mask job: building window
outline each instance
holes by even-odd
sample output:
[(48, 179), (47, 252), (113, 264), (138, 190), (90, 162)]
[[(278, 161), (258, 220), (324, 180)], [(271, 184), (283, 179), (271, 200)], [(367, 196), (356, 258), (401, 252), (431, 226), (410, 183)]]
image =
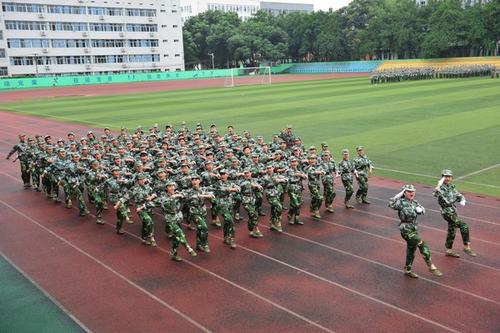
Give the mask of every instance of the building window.
[(0, 58), (5, 58), (6, 52), (5, 54), (5, 49), (1, 48), (0, 51)]
[(0, 67), (0, 76), (8, 76), (8, 68), (6, 67)]

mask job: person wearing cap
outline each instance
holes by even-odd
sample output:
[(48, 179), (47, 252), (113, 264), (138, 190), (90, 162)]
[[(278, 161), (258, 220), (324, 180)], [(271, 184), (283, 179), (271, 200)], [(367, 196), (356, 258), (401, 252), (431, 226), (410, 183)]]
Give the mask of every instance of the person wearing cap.
[(260, 182), (263, 188), (270, 206), (271, 210), (270, 229), (278, 232), (282, 232), (282, 224), (281, 226), (282, 212), (283, 208), (280, 202), (280, 197), (279, 184), (288, 181), (282, 176), (274, 173), (274, 168), (272, 164), (267, 165), (267, 173), (263, 175)]
[(291, 147), (293, 144), (295, 140), (295, 135), (293, 134), (292, 125), (287, 125), (287, 127), (280, 132), (282, 133), (279, 133), (279, 137), (286, 143), (288, 147)]
[(64, 171), (68, 162), (66, 156), (66, 152), (63, 148), (58, 148), (56, 151), (56, 155), (46, 162), (49, 162), (43, 174), (43, 179), (47, 178), (47, 181), (50, 182), (51, 194), (51, 199), (55, 202), (59, 203), (61, 201), (59, 197), (59, 185), (63, 185), (64, 177)]
[(125, 192), (127, 191), (126, 186), (128, 185), (129, 181), (121, 176), (121, 171), (119, 167), (115, 166), (111, 168), (111, 177), (105, 180), (103, 187), (107, 197), (106, 200), (113, 205), (116, 212), (117, 221), (116, 224), (116, 230), (117, 234), (121, 235), (125, 233), (123, 228), (123, 224), (127, 216), (127, 208), (125, 204), (120, 200)]
[(191, 177), (191, 188), (185, 192), (185, 206), (188, 207), (190, 216), (189, 217), (196, 227), (196, 249), (207, 253), (210, 252), (208, 241), (208, 228), (206, 222), (206, 216), (207, 212), (206, 207), (205, 200), (213, 198), (213, 194), (203, 191), (200, 186), (200, 178), (197, 174), (193, 173)]
[(156, 169), (155, 176), (152, 181), (152, 188), (154, 193), (158, 196), (162, 195), (165, 191), (166, 187), (166, 185), (169, 181), (167, 178), (167, 174), (165, 169), (161, 168), (157, 168), (159, 169)]
[[(262, 175), (266, 174), (266, 169), (259, 159), (260, 158), (258, 153), (254, 153), (251, 155), (252, 160), (250, 164), (247, 168), (251, 169), (252, 176), (258, 183)], [(259, 216), (266, 216), (262, 209), (264, 193), (262, 186), (261, 188), (254, 188), (255, 196), (255, 207)]]
[[(201, 184), (206, 188), (212, 188), (217, 182), (220, 176), (214, 171), (214, 166), (212, 160), (207, 160), (204, 164), (204, 169), (201, 173), (200, 178), (201, 176)], [(217, 206), (217, 200), (218, 199), (214, 198), (210, 200), (211, 204), (211, 208), (210, 209), (212, 225), (219, 227), (221, 227)]]
[(113, 136), (111, 132), (111, 129), (109, 127), (105, 127), (104, 130), (104, 135), (108, 138), (106, 139), (110, 140), (114, 137)]
[(83, 195), (84, 187), (84, 174), (86, 169), (80, 161), (80, 154), (74, 153), (70, 162), (66, 166), (65, 172), (66, 198), (66, 208), (72, 208), (72, 203), (71, 199), (74, 198), (77, 200), (79, 211), (79, 216), (86, 216), (89, 212), (86, 206)]
[(184, 233), (180, 225), (183, 219), (181, 209), (181, 199), (183, 198), (183, 194), (175, 191), (176, 187), (176, 183), (172, 180), (166, 182), (166, 186), (162, 194), (155, 199), (155, 205), (160, 207), (165, 219), (165, 230), (172, 243), (170, 254), (172, 260), (177, 261), (183, 261), (178, 255), (178, 246), (183, 245), (191, 256), (196, 256), (197, 254), (188, 243)]
[(458, 258), (460, 255), (452, 250), (457, 228), (460, 230), (464, 247), (463, 251), (474, 258), (476, 254), (471, 248), (471, 244), (469, 230), (469, 226), (459, 217), (456, 205), (458, 202), (461, 206), (465, 206), (466, 202), (465, 197), (457, 190), (455, 185), (452, 183), (453, 177), (451, 170), (442, 170), (442, 176), (433, 192), (433, 196), (437, 198), (441, 209), (441, 214), (444, 219), (448, 223), (447, 234), (445, 245), (447, 256)]
[(317, 162), (317, 155), (310, 155), (308, 159), (308, 165), (305, 169), (305, 173), (307, 174), (308, 182), (308, 187), (311, 197), (310, 208), (311, 216), (317, 219), (321, 218), (319, 210), (323, 201), (323, 197), (320, 190), (321, 188), (321, 180), (325, 173), (321, 166)]
[(432, 262), (430, 249), (427, 245), (421, 238), (418, 231), (417, 216), (425, 214), (425, 208), (422, 206), (415, 200), (415, 187), (412, 185), (405, 185), (400, 192), (389, 200), (389, 207), (397, 211), (400, 220), (399, 227), (402, 238), (406, 241), (407, 245), (406, 254), (406, 260), (404, 268), (404, 274), (412, 278), (418, 278), (417, 274), (413, 272), (412, 268), (416, 250), (418, 248), (431, 273), (436, 276), (442, 276), (442, 274)]
[(36, 148), (32, 150), (32, 156), (29, 170), (31, 174), (31, 177), (33, 185), (33, 189), (39, 192), (43, 191), (42, 190), (42, 185), (40, 181), (40, 177), (43, 171), (42, 166), (42, 162), (45, 155), (45, 141), (38, 141)]
[(349, 201), (354, 193), (353, 188), (353, 175), (357, 177), (357, 172), (354, 163), (349, 158), (349, 149), (343, 149), (342, 152), (343, 157), (341, 162), (339, 164), (339, 171), (342, 182), (345, 189), (345, 196), (344, 203), (345, 207), (349, 209), (353, 208)]
[(11, 156), (15, 153), (17, 153), (17, 157), (16, 160), (19, 160), (20, 164), (21, 176), (25, 190), (31, 187), (30, 177), (31, 178), (29, 171), (30, 166), (30, 162), (31, 150), (28, 145), (26, 138), (26, 134), (22, 133), (18, 135), (19, 142), (14, 145), (7, 155), (5, 159), (9, 160)]
[(135, 183), (130, 190), (123, 195), (115, 205), (115, 209), (118, 209), (119, 207), (124, 205), (131, 200), (135, 201), (136, 211), (142, 222), (141, 234), (142, 244), (150, 246), (156, 246), (156, 242), (154, 238), (154, 222), (152, 216), (152, 209), (154, 205), (153, 199), (157, 197), (149, 185), (146, 184), (146, 175), (143, 173), (137, 175)]
[(292, 224), (302, 225), (303, 223), (300, 219), (300, 211), (302, 204), (302, 196), (303, 186), (302, 181), (307, 178), (307, 175), (298, 168), (299, 162), (295, 156), (290, 159), (290, 166), (286, 171), (285, 175), (288, 180), (288, 184), (287, 188), (289, 199), (289, 203), (290, 207), (287, 216), (287, 223)]
[(243, 173), (244, 173), (244, 178), (239, 185), (242, 199), (242, 203), (243, 207), (247, 213), (248, 217), (248, 221), (247, 226), (251, 237), (256, 238), (264, 237), (263, 236), (258, 227), (258, 215), (256, 207), (256, 190), (261, 191), (263, 190), (262, 186), (252, 178), (252, 172), (250, 168), (246, 168)]
[(90, 169), (85, 173), (84, 180), (85, 186), (86, 186), (89, 199), (89, 202), (95, 204), (96, 211), (95, 215), (97, 224), (103, 225), (102, 214), (104, 208), (103, 193), (103, 186), (104, 182), (108, 177), (101, 167), (98, 160), (93, 160), (90, 164)]
[(218, 214), (222, 215), (223, 236), (225, 244), (229, 245), (232, 249), (236, 248), (235, 238), (234, 217), (234, 198), (233, 194), (240, 192), (240, 188), (234, 184), (234, 181), (229, 181), (229, 171), (224, 169), (219, 171), (220, 175), (220, 179), (213, 187), (213, 191), (217, 201), (217, 206)]
[(41, 153), (39, 157), (40, 161), (39, 162), (40, 168), (41, 188), (44, 193), (46, 198), (48, 199), (52, 198), (52, 183), (50, 178), (47, 174), (46, 171), (49, 166), (52, 162), (54, 157), (55, 157), (54, 148), (52, 145), (46, 145), (45, 150)]
[(324, 204), (325, 202), (326, 212), (330, 213), (334, 213), (333, 202), (336, 196), (335, 185), (335, 179), (338, 175), (337, 167), (335, 162), (331, 156), (330, 152), (326, 150), (327, 151), (322, 151), (322, 155), (320, 163), (321, 168), (325, 171), (325, 175), (322, 178), (323, 190)]
[(357, 146), (356, 150), (358, 155), (353, 161), (357, 173), (358, 189), (355, 195), (356, 199), (359, 203), (370, 204), (367, 198), (368, 188), (368, 175), (372, 172), (373, 168), (373, 164), (371, 160), (366, 156), (363, 146)]

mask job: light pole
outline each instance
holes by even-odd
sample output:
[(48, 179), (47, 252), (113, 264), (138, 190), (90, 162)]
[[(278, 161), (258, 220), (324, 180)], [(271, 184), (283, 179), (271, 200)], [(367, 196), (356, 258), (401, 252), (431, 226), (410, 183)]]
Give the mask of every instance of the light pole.
[(211, 56), (212, 64), (212, 69), (214, 69), (214, 53), (208, 53), (209, 56)]
[(37, 61), (38, 59), (37, 58), (38, 54), (36, 53), (33, 54), (33, 55), (35, 66), (35, 76), (38, 77), (38, 61)]

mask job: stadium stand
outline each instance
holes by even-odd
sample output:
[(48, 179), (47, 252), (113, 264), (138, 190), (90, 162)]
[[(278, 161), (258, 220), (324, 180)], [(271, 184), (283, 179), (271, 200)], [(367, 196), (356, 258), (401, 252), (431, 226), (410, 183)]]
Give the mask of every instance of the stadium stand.
[(381, 65), (382, 61), (352, 61), (350, 62), (338, 62), (316, 63), (305, 63), (297, 64), (288, 68), (285, 72), (292, 74), (296, 74), (329, 73), (364, 73), (370, 72), (376, 69)]

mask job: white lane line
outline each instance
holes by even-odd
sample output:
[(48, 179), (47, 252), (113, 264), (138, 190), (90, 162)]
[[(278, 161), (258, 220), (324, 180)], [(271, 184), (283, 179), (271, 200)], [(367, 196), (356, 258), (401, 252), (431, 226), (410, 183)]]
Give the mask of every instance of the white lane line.
[(19, 267), (8, 257), (0, 250), (0, 255), (12, 266), (32, 284), (58, 307), (78, 325), (86, 332), (93, 332), (89, 328), (85, 326), (82, 322), (60, 303), (51, 295)]
[[(367, 298), (373, 301), (387, 306), (414, 317), (435, 325), (452, 332), (458, 332), (458, 331), (434, 321), (420, 316), (391, 304), (350, 288), (296, 267), (262, 253), (255, 251), (243, 246), (240, 246), (241, 248), (269, 259), (291, 268), (295, 269), (303, 273), (334, 285), (363, 297)], [(236, 287), (248, 292), (258, 298), (265, 300), (289, 313), (296, 313), (267, 299), (262, 296), (251, 291), (213, 272), (206, 270), (190, 261), (185, 259), (185, 261), (191, 265), (204, 271)], [(500, 305), (500, 303), (490, 299), (449, 286), (426, 279), (422, 279), (466, 294), (483, 300), (495, 303)], [(390, 266), (359, 256), (337, 249), (339, 252), (358, 257), (363, 260), (377, 264), (385, 267), (386, 266), (393, 270), (399, 271), (399, 270)], [(303, 318), (312, 325), (323, 328), (322, 326), (298, 314), (297, 315)], [(127, 231), (127, 234), (135, 238), (139, 239), (141, 238)], [(162, 252), (169, 253), (169, 251), (162, 248), (163, 247), (158, 247)], [(222, 240), (222, 238), (209, 233), (209, 235), (218, 239)], [(159, 213), (155, 213), (155, 215), (162, 217)], [(115, 226), (106, 222), (105, 223), (113, 227)], [(331, 330), (324, 328), (327, 331), (331, 332)]]
[(69, 241), (62, 237), (57, 234), (34, 219), (20, 211), (6, 202), (0, 199), (0, 203), (18, 214), (47, 232), (53, 236), (74, 249), (83, 255), (89, 258), (103, 267), (129, 284), (142, 292), (147, 295), (151, 298), (170, 310), (178, 315), (196, 327), (204, 332), (211, 332), (210, 330), (199, 323), (195, 320), (151, 293), (142, 287), (138, 285), (132, 281), (103, 262)]
[(500, 163), (497, 164), (493, 165), (492, 165), (488, 167), (472, 172), (462, 176), (455, 178), (458, 180), (459, 180), (475, 175), (491, 169), (493, 169), (500, 166)]

